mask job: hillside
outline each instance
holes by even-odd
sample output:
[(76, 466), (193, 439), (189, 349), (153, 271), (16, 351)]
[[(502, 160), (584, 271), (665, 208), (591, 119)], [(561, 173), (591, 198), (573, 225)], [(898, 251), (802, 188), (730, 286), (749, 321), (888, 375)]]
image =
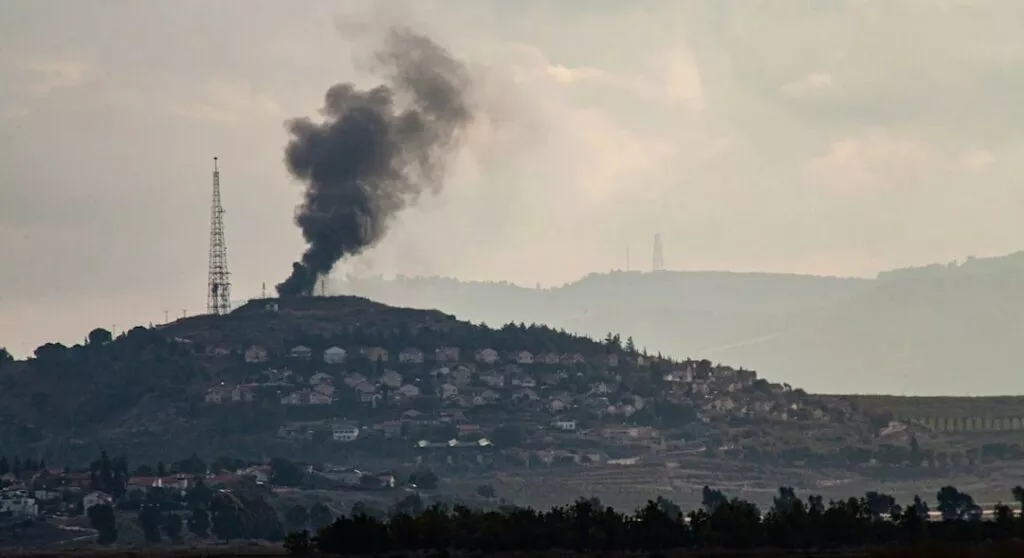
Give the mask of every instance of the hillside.
[(562, 287), (534, 290), (501, 283), (462, 282), (441, 278), (351, 279), (336, 283), (337, 290), (405, 306), (439, 308), (476, 321), (495, 323), (517, 321), (546, 323), (598, 337), (611, 330), (634, 336), (639, 345), (656, 348), (678, 357), (707, 358), (755, 369), (771, 377), (820, 393), (865, 393), (935, 395), (1011, 394), (1024, 392), (1024, 378), (1010, 372), (1024, 356), (1024, 346), (1017, 342), (1017, 325), (1024, 320), (1024, 256), (1023, 252), (999, 258), (971, 258), (961, 264), (936, 265), (882, 272), (875, 280), (759, 273), (697, 272), (618, 272), (594, 274)]
[[(609, 334), (599, 341), (537, 325), (509, 324), (497, 329), (465, 322), (440, 312), (391, 307), (356, 297), (255, 300), (225, 316), (196, 316), (153, 329), (135, 328), (114, 339), (101, 328), (90, 332), (87, 343), (70, 347), (52, 344), (38, 348), (34, 359), (5, 365), (0, 372), (0, 448), (61, 462), (94, 457), (101, 448), (154, 460), (190, 454), (258, 456), (279, 453), (329, 459), (339, 452), (371, 458), (410, 459), (415, 448), (473, 446), (483, 440), (499, 450), (505, 464), (558, 460), (600, 462), (656, 452), (701, 451), (712, 457), (724, 450), (762, 463), (832, 459), (825, 455), (841, 445), (873, 444), (875, 424), (839, 400), (812, 397), (803, 391), (761, 379), (753, 371), (713, 365), (708, 361), (659, 359), (634, 348), (632, 340)], [(361, 441), (352, 445), (326, 446), (324, 440)]]

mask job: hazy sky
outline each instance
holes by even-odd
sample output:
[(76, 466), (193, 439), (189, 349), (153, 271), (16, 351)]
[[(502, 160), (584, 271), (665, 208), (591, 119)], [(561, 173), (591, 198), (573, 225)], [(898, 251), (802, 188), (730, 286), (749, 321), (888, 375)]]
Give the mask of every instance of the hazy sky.
[(0, 343), (23, 355), (45, 340), (78, 341), (90, 327), (160, 322), (165, 312), (200, 311), (205, 302), (211, 156), (221, 156), (229, 254), (236, 299), (251, 296), (285, 277), (303, 244), (291, 217), (301, 189), (288, 178), (282, 162), (285, 118), (316, 114), (325, 88), (341, 80), (372, 85), (352, 59), (367, 51), (364, 31), (398, 19), (433, 37), (473, 67), (481, 112), (444, 192), (403, 216), (386, 241), (355, 265), (360, 272), (431, 274), (553, 285), (623, 264), (628, 246), (636, 268), (649, 266), (653, 233), (662, 233), (667, 268), (766, 270), (861, 275), (892, 267), (1021, 249), (1024, 102), (1024, 3), (1014, 0), (659, 0), (611, 1), (449, 0), (397, 2), (229, 0), (7, 0), (0, 18)]

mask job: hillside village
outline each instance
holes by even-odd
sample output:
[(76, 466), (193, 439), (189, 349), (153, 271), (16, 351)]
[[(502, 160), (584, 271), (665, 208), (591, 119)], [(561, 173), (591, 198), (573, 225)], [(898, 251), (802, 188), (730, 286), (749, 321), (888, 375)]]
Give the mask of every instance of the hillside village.
[(473, 459), (488, 466), (524, 464), (624, 464), (637, 462), (654, 454), (683, 450), (714, 454), (720, 451), (742, 452), (741, 445), (754, 439), (756, 431), (774, 423), (811, 424), (824, 432), (845, 428), (856, 415), (848, 405), (809, 396), (801, 390), (759, 379), (756, 372), (692, 360), (680, 361), (647, 355), (611, 335), (590, 353), (470, 348), (451, 345), (387, 347), (333, 344), (285, 346), (277, 353), (258, 343), (235, 346), (210, 345), (203, 352), (209, 358), (241, 362), (241, 367), (220, 364), (221, 369), (234, 371), (234, 377), (223, 377), (207, 388), (202, 400), (210, 407), (281, 405), (287, 415), (301, 415), (304, 420), (285, 420), (275, 431), (279, 439), (342, 445), (352, 444), (372, 453), (385, 442), (398, 443), (418, 451), (407, 455), (419, 463), (435, 458), (450, 465), (454, 461), (448, 450), (471, 448), (477, 454)]

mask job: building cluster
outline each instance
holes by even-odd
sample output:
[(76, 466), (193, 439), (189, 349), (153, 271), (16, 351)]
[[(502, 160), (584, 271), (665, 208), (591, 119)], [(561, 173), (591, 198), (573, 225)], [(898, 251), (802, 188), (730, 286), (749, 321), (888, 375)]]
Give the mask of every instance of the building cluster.
[[(458, 347), (440, 347), (430, 353), (411, 346), (395, 353), (380, 347), (363, 347), (349, 351), (341, 347), (330, 347), (318, 353), (303, 345), (291, 347), (283, 357), (272, 358), (265, 349), (257, 345), (246, 348), (242, 356), (253, 371), (244, 383), (212, 385), (205, 395), (209, 404), (229, 404), (273, 400), (286, 407), (310, 406), (323, 408), (323, 420), (287, 422), (279, 427), (278, 436), (284, 439), (346, 444), (368, 439), (404, 440), (411, 447), (424, 450), (516, 451), (507, 442), (496, 438), (496, 431), (513, 424), (522, 425), (532, 446), (547, 441), (554, 447), (585, 445), (658, 448), (690, 443), (651, 425), (661, 422), (651, 415), (668, 404), (691, 409), (698, 424), (724, 424), (736, 416), (766, 420), (810, 420), (828, 423), (835, 410), (786, 385), (759, 380), (754, 371), (712, 365), (706, 361), (674, 361), (636, 355), (629, 358), (609, 353), (593, 355), (515, 351), (503, 353), (485, 347), (467, 355)], [(529, 456), (544, 462), (557, 458), (577, 462), (616, 461), (608, 455), (553, 449), (551, 456), (542, 452)], [(388, 411), (389, 419), (367, 422), (337, 419), (360, 405)]]

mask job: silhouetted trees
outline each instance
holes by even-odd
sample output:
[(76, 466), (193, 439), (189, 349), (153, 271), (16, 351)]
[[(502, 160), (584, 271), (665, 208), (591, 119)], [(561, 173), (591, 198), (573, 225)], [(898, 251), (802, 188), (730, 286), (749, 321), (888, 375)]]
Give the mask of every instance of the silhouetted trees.
[(435, 504), (425, 508), (414, 494), (398, 504), (390, 518), (365, 513), (363, 506), (319, 529), (313, 537), (303, 531), (290, 534), (285, 545), (296, 555), (316, 550), (328, 554), (376, 554), (394, 551), (462, 550), (486, 553), (490, 552), (565, 549), (580, 551), (658, 551), (674, 548), (714, 548), (745, 549), (763, 547), (798, 549), (820, 549), (918, 543), (924, 540), (939, 540), (949, 543), (971, 543), (1024, 536), (1024, 519), (1015, 518), (1010, 506), (996, 505), (992, 521), (982, 521), (981, 511), (970, 496), (948, 485), (936, 494), (943, 520), (929, 521), (927, 504), (918, 497), (904, 508), (889, 495), (870, 491), (862, 497), (825, 503), (820, 495), (801, 498), (791, 487), (780, 487), (770, 508), (763, 513), (754, 505), (705, 486), (702, 507), (683, 515), (678, 506), (661, 497), (628, 515), (604, 506), (596, 499), (579, 499), (571, 505), (540, 512), (529, 508), (504, 508), (495, 512)]

